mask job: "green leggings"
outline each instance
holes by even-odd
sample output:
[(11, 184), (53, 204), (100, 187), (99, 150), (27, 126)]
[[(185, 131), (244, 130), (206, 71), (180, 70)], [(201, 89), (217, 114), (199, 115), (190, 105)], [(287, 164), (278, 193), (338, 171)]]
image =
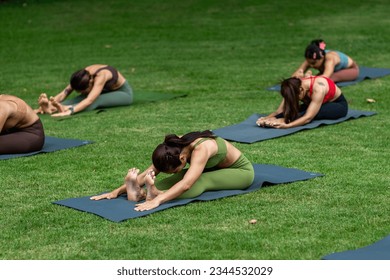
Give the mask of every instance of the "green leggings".
[[(254, 171), (253, 166), (249, 160), (242, 154), (238, 160), (231, 166), (227, 168), (217, 169), (210, 171), (204, 171), (191, 188), (177, 198), (192, 198), (198, 196), (206, 191), (223, 190), (244, 189), (250, 186), (254, 179)], [(182, 171), (160, 181), (156, 182), (156, 187), (160, 190), (167, 190), (183, 178), (188, 169), (183, 169)]]
[[(90, 105), (82, 111), (91, 111), (95, 109), (102, 108), (114, 107), (119, 106), (124, 106), (132, 104), (133, 100), (133, 94), (132, 89), (127, 80), (119, 89), (98, 95), (100, 96)], [(62, 104), (65, 105), (75, 105), (79, 103), (87, 97), (86, 95), (79, 95), (72, 99), (63, 101)]]

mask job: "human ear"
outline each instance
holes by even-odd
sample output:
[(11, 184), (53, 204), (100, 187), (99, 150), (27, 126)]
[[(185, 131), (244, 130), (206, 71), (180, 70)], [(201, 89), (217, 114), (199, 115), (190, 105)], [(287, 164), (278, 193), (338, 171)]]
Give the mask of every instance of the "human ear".
[(187, 161), (186, 157), (182, 152), (179, 156), (179, 158), (182, 163)]

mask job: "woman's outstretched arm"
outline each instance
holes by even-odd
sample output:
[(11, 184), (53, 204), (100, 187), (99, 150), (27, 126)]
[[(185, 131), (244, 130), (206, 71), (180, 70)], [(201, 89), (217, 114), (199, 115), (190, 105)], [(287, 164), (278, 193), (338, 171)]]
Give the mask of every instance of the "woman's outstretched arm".
[(307, 61), (305, 60), (299, 67), (291, 76), (293, 77), (302, 78), (309, 67), (309, 65)]
[(260, 117), (256, 122), (257, 125), (262, 127), (267, 126), (267, 122), (270, 120), (276, 119), (274, 118), (279, 114), (283, 113), (284, 101), (284, 99), (283, 98), (279, 106), (276, 111), (273, 112), (267, 116), (263, 117)]
[[(178, 197), (186, 191), (189, 190), (201, 175), (203, 171), (210, 156), (209, 151), (205, 145), (200, 145), (192, 152), (191, 159), (191, 164), (188, 170), (184, 176), (182, 180), (173, 185), (170, 189), (158, 195), (154, 198), (143, 203), (137, 204), (135, 210), (140, 211), (151, 210), (166, 202), (174, 199)], [(150, 173), (146, 175), (150, 177)]]

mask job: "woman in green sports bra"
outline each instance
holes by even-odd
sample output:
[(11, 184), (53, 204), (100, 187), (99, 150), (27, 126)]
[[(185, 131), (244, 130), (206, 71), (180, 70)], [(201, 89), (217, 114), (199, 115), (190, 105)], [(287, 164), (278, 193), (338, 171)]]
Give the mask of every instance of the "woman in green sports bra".
[[(143, 211), (155, 208), (168, 201), (179, 198), (192, 198), (198, 196), (206, 191), (233, 189), (244, 189), (250, 186), (254, 179), (253, 165), (238, 149), (224, 139), (213, 135), (211, 131), (207, 130), (202, 132), (191, 132), (180, 137), (174, 134), (167, 135), (164, 142), (158, 145), (154, 151), (152, 157), (153, 164), (143, 172), (139, 174), (139, 169), (133, 168), (129, 170), (123, 185), (109, 193), (91, 197), (92, 200), (109, 199), (115, 198), (126, 192), (129, 200), (138, 201), (145, 199), (145, 201), (136, 205), (135, 211)], [(161, 172), (173, 175), (160, 181), (155, 181), (156, 176)]]

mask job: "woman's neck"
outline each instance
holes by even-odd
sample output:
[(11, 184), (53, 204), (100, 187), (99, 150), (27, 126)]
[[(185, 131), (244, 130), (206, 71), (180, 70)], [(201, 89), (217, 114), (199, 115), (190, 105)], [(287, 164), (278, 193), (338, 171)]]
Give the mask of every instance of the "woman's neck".
[(192, 155), (193, 148), (192, 144), (191, 144), (187, 146), (182, 149), (181, 154), (185, 158), (187, 163), (189, 163), (191, 158), (191, 153)]
[(307, 78), (302, 79), (301, 87), (302, 87), (306, 95), (309, 92), (311, 83), (312, 81), (311, 77), (307, 77)]

